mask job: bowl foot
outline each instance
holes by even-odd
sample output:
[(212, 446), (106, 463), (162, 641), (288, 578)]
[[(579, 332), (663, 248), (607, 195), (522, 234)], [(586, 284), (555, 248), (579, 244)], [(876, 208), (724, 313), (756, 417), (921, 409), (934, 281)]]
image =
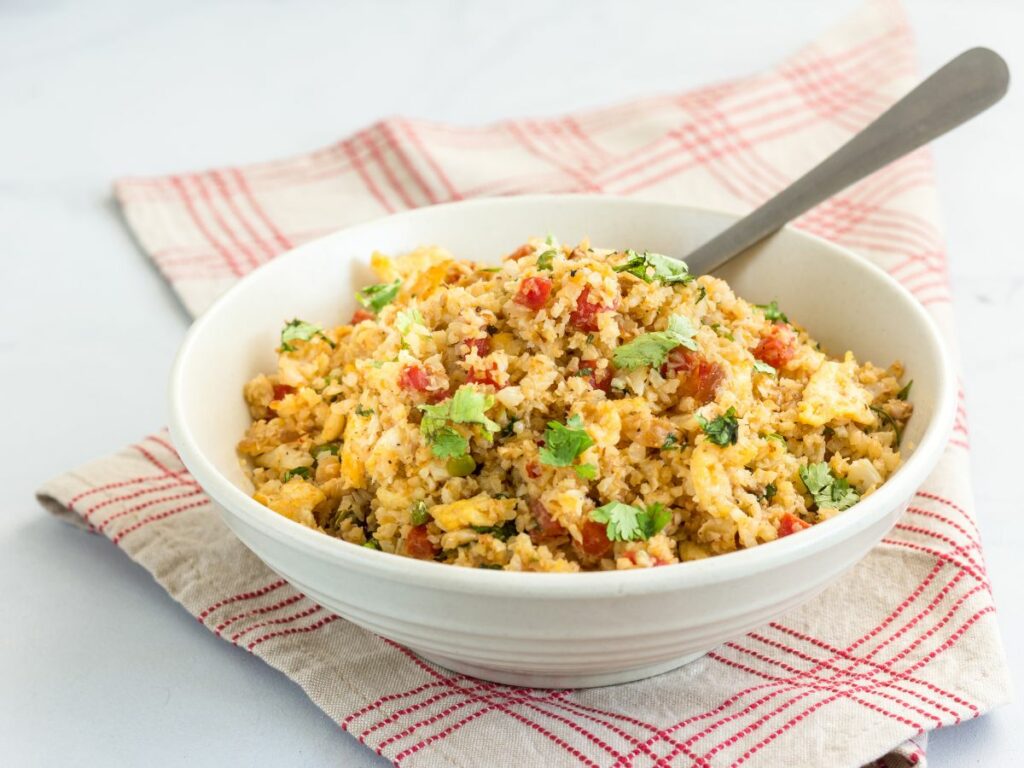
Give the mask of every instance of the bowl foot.
[(637, 681), (670, 671), (702, 657), (707, 651), (689, 654), (653, 664), (605, 673), (572, 672), (566, 673), (552, 673), (509, 670), (477, 665), (466, 661), (432, 653), (425, 653), (412, 649), (424, 659), (452, 671), (491, 682), (525, 688), (586, 688), (613, 685)]

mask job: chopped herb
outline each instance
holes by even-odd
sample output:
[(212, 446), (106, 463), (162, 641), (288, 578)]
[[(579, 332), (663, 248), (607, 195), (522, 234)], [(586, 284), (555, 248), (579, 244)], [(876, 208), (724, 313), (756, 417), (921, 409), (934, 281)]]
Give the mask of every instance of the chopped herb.
[(874, 413), (878, 415), (882, 422), (892, 428), (895, 434), (895, 443), (897, 447), (899, 446), (902, 438), (902, 434), (899, 425), (893, 417), (886, 411), (880, 407), (872, 405), (870, 408)]
[(772, 322), (780, 321), (784, 323), (789, 323), (788, 318), (785, 313), (780, 310), (777, 301), (773, 299), (769, 304), (755, 306), (763, 311), (766, 319)]
[(774, 497), (777, 493), (777, 488), (774, 483), (769, 483), (765, 486), (764, 493), (764, 498), (770, 503)]
[(490, 273), (496, 273), (502, 271), (502, 267), (482, 267), (479, 271)]
[(668, 328), (664, 331), (645, 333), (627, 343), (616, 348), (613, 352), (613, 361), (616, 367), (628, 371), (647, 365), (654, 367), (661, 366), (667, 358), (669, 352), (679, 346), (683, 346), (691, 350), (697, 350), (697, 345), (693, 338), (696, 331), (688, 318), (673, 314), (668, 320)]
[(586, 343), (588, 344), (592, 344), (595, 338), (595, 337), (594, 333), (588, 333), (586, 337)]
[(448, 421), (461, 424), (477, 424), (482, 426), (484, 430), (483, 436), (489, 440), (493, 439), (493, 434), (500, 429), (499, 425), (487, 417), (485, 412), (495, 403), (493, 395), (478, 392), (472, 386), (462, 385), (452, 397), (439, 404), (418, 406), (423, 413), (420, 428), (422, 434), (431, 442), (433, 454), (439, 458), (455, 457), (465, 454), (468, 450), (468, 439), (448, 425)]
[(369, 539), (362, 546), (366, 548), (376, 550), (380, 550), (380, 547), (377, 541), (373, 539)]
[(753, 366), (757, 372), (764, 373), (773, 376), (777, 376), (777, 370), (772, 366), (760, 360), (755, 359)]
[(581, 479), (592, 480), (596, 478), (597, 472), (597, 466), (588, 463), (574, 466), (574, 470)]
[(415, 526), (423, 525), (429, 521), (430, 517), (427, 502), (420, 500), (414, 503), (410, 511), (410, 522)]
[(552, 261), (557, 252), (555, 250), (551, 249), (545, 251), (537, 257), (537, 265), (538, 269), (551, 271), (553, 270)]
[(392, 302), (396, 297), (401, 286), (401, 280), (397, 279), (390, 283), (374, 284), (356, 292), (356, 299), (363, 307), (375, 313), (379, 313), (382, 308)]
[(366, 408), (360, 403), (355, 407), (355, 414), (361, 417), (365, 418), (371, 416), (376, 412), (372, 409)]
[(774, 440), (780, 443), (784, 448), (788, 450), (788, 444), (785, 437), (778, 433), (773, 432), (762, 435), (765, 439)]
[(498, 435), (503, 438), (509, 438), (514, 436), (514, 426), (517, 421), (519, 421), (519, 418), (511, 415), (508, 421), (501, 429)]
[(450, 426), (445, 425), (440, 427), (429, 436), (433, 453), (437, 458), (458, 457), (467, 453), (469, 445), (467, 438)]
[(594, 374), (594, 369), (589, 367), (582, 367), (577, 371), (576, 375), (582, 377), (588, 377)]
[(736, 444), (738, 437), (738, 426), (737, 413), (734, 407), (730, 407), (726, 412), (709, 422), (701, 415), (697, 413), (697, 419), (702, 429), (712, 443), (721, 446)]
[(591, 511), (590, 518), (596, 522), (607, 524), (606, 532), (610, 541), (634, 541), (648, 539), (659, 532), (671, 521), (672, 515), (662, 504), (656, 503), (646, 508), (631, 506), (615, 500)]
[(330, 442), (314, 447), (311, 451), (311, 455), (316, 457), (325, 452), (331, 455), (338, 455), (340, 448), (340, 442)]
[(702, 285), (698, 287), (698, 295), (694, 303), (698, 304), (706, 298), (707, 292), (706, 288)]
[(403, 338), (410, 333), (415, 325), (426, 327), (425, 321), (421, 313), (415, 306), (407, 310), (400, 310), (397, 314), (395, 323), (396, 327)]
[(907, 400), (911, 390), (913, 384), (913, 380), (910, 380), (896, 395), (896, 399), (903, 401)]
[(715, 323), (709, 326), (715, 331), (717, 335), (730, 341), (735, 341), (735, 337), (727, 330), (723, 328), (720, 324)]
[(649, 283), (655, 280), (667, 285), (688, 283), (694, 279), (684, 262), (659, 254), (646, 251), (640, 254), (632, 250), (624, 251), (628, 258), (626, 262), (612, 268), (617, 272), (627, 272)]
[(466, 477), (472, 474), (476, 470), (477, 465), (474, 459), (467, 453), (463, 453), (462, 455), (452, 456), (447, 460), (446, 469), (451, 476), (456, 477)]
[(827, 463), (821, 462), (799, 467), (799, 476), (819, 509), (834, 508), (841, 511), (850, 507), (859, 501), (859, 494), (851, 487), (846, 479), (835, 477)]
[(578, 415), (574, 415), (563, 425), (555, 421), (549, 422), (545, 434), (545, 446), (538, 451), (541, 463), (551, 466), (560, 467), (570, 466), (579, 455), (595, 443), (583, 427), (582, 418)]
[(501, 541), (505, 541), (510, 537), (518, 533), (514, 520), (504, 522), (501, 526), (471, 526), (472, 530), (482, 535), (488, 534), (493, 536)]
[(665, 439), (661, 447), (662, 451), (679, 450), (680, 448), (679, 443), (680, 441), (678, 436), (674, 433), (669, 433)]
[(296, 476), (308, 479), (310, 475), (310, 468), (307, 466), (300, 466), (287, 470), (283, 475), (281, 479), (281, 483), (287, 483), (291, 478)]
[(296, 340), (309, 341), (316, 336), (323, 338), (332, 348), (336, 345), (324, 334), (321, 327), (298, 319), (294, 319), (286, 323), (280, 334), (281, 343), (280, 347), (282, 351), (290, 352), (296, 349), (290, 342)]

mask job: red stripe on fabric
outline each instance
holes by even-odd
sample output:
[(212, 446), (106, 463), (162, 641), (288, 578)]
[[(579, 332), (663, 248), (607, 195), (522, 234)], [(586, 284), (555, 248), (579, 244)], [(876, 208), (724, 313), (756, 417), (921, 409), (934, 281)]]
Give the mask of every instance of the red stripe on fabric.
[(215, 634), (220, 635), (224, 629), (239, 620), (269, 613), (289, 606), (306, 598), (300, 593), (296, 593), (289, 597), (279, 601), (271, 605), (255, 609), (229, 617), (219, 624), (213, 630)]
[(917, 534), (928, 537), (949, 545), (953, 548), (953, 552), (963, 556), (978, 572), (987, 576), (986, 570), (983, 564), (974, 558), (970, 551), (971, 548), (967, 547), (961, 545), (953, 539), (945, 535), (920, 526), (911, 525), (904, 523), (898, 523), (892, 527), (896, 530)]
[(969, 523), (974, 530), (976, 534), (980, 536), (980, 532), (973, 517), (961, 506), (947, 498), (928, 491), (918, 490), (915, 496), (940, 503), (958, 513)]
[(204, 497), (195, 502), (184, 505), (149, 516), (131, 525), (120, 531), (110, 539), (114, 544), (118, 544), (126, 536), (137, 531), (146, 526), (152, 523), (157, 522), (186, 511), (210, 504), (210, 500), (204, 496)]
[(78, 511), (73, 508), (80, 501), (93, 495), (113, 490), (119, 488), (123, 488), (144, 483), (156, 482), (165, 480), (169, 477), (165, 472), (159, 475), (141, 476), (130, 478), (124, 480), (107, 483), (81, 491), (65, 503), (69, 510)]
[(232, 245), (246, 260), (248, 266), (243, 268), (246, 273), (261, 264), (260, 260), (240, 236), (218, 208), (216, 199), (207, 188), (205, 178), (201, 175), (195, 174), (188, 177), (192, 180), (193, 184), (199, 193), (199, 199), (204, 203), (209, 214), (215, 223), (226, 236)]
[(371, 159), (391, 188), (398, 196), (404, 206), (408, 209), (419, 207), (412, 199), (403, 185), (387, 163), (372, 133), (368, 131), (363, 131), (354, 138), (362, 140), (364, 146), (368, 149)]
[(383, 121), (376, 126), (377, 130), (381, 134), (390, 150), (430, 204), (435, 204), (440, 201), (418, 170), (404, 149), (392, 125), (392, 121)]
[[(248, 242), (259, 247), (268, 259), (276, 255), (276, 251), (270, 246), (265, 238), (252, 226), (247, 217), (242, 212), (236, 203), (234, 194), (229, 188), (223, 175), (218, 170), (213, 170), (208, 175), (233, 216), (241, 225), (245, 231)], [(262, 259), (257, 258), (257, 262), (262, 263)]]
[(296, 613), (289, 616), (266, 620), (252, 625), (238, 631), (230, 637), (230, 642), (236, 644), (239, 639), (245, 635), (256, 630), (269, 626), (278, 626), (284, 624), (288, 624), (306, 618), (323, 610), (318, 604), (312, 607)]
[[(424, 709), (446, 699), (456, 696), (464, 689), (447, 686), (443, 690), (415, 703), (395, 711), (386, 717), (373, 723), (357, 735), (357, 739), (368, 746), (367, 740), (371, 735), (384, 728), (397, 722), (406, 716)], [(374, 749), (379, 753), (384, 747), (402, 738), (396, 735), (381, 743)], [(470, 693), (474, 693), (486, 690), (487, 686), (482, 683), (466, 691)], [(442, 684), (436, 681), (428, 685), (435, 687)], [(463, 700), (463, 704), (471, 703), (472, 699)]]
[(228, 168), (229, 172), (259, 220), (265, 225), (278, 245), (284, 250), (290, 250), (293, 246), (292, 242), (277, 226), (268, 214), (255, 195), (243, 171), (237, 168)]
[(446, 681), (435, 680), (416, 687), (407, 691), (385, 695), (371, 702), (360, 709), (348, 715), (338, 723), (347, 732), (351, 723), (370, 712), (378, 709), (387, 703), (414, 696), (440, 686), (446, 685)]
[(355, 137), (352, 139), (342, 141), (339, 145), (348, 156), (356, 172), (371, 195), (387, 213), (394, 213), (396, 210), (384, 196), (379, 188), (368, 172), (363, 162), (359, 159), (354, 143)]
[(200, 234), (222, 258), (224, 264), (234, 276), (241, 276), (245, 271), (240, 266), (231, 251), (216, 239), (211, 231), (202, 220), (199, 213), (181, 179), (175, 175), (167, 180), (179, 194), (185, 209), (196, 228)]
[(886, 537), (881, 542), (888, 545), (901, 547), (928, 554), (945, 561), (958, 568), (964, 569), (966, 571), (980, 583), (987, 584), (986, 578), (977, 572), (969, 565), (960, 561), (948, 553), (929, 547), (911, 542)]
[(522, 124), (515, 122), (510, 122), (503, 124), (510, 136), (516, 139), (519, 144), (526, 152), (552, 167), (553, 171), (565, 174), (579, 184), (580, 191), (598, 192), (602, 191), (600, 186), (594, 183), (588, 175), (582, 174), (570, 165), (564, 163), (541, 150), (535, 145)]
[(250, 651), (268, 640), (285, 636), (290, 636), (298, 634), (303, 634), (315, 631), (340, 618), (339, 616), (332, 614), (319, 620), (311, 625), (303, 627), (292, 627), (285, 629), (275, 631), (259, 637), (254, 640), (247, 645), (246, 649)]
[(200, 495), (205, 495), (202, 490), (197, 488), (186, 492), (165, 496), (131, 505), (127, 508), (118, 511), (106, 518), (96, 526), (97, 531), (103, 532), (109, 524), (126, 516), (132, 515), (157, 505), (189, 498), (193, 498)]
[(197, 620), (204, 624), (206, 618), (214, 612), (225, 606), (238, 602), (252, 600), (263, 596), (279, 589), (287, 584), (286, 580), (280, 579), (260, 588), (240, 593), (221, 600), (211, 605), (205, 609), (197, 616)]
[(447, 192), (450, 200), (462, 200), (462, 196), (455, 187), (449, 177), (424, 144), (417, 132), (408, 120), (399, 120), (398, 124), (401, 128), (412, 145), (417, 149), (418, 153), (432, 170)]

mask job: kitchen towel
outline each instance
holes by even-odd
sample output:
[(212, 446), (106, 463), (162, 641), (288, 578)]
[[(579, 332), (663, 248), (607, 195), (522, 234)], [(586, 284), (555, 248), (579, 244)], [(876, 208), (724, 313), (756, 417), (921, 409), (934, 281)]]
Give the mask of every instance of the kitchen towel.
[[(974, 515), (968, 473), (968, 433), (961, 406), (952, 439), (938, 467), (889, 536), (846, 576), (812, 602), (681, 669), (638, 683), (583, 691), (515, 689), (451, 673), (328, 612), (278, 578), (236, 540), (182, 464), (164, 432), (55, 479), (40, 490), (40, 500), (53, 511), (102, 534), (153, 574), (170, 595), (220, 638), (248, 649), (301, 685), (314, 702), (363, 743), (399, 766), (793, 766), (924, 765), (926, 732), (978, 716), (1007, 699), (1009, 685)], [(731, 82), (550, 119), (512, 120), (476, 128), (401, 118), (389, 118), (331, 146), (302, 156), (244, 167), (116, 182), (116, 194), (132, 232), (194, 316), (248, 271), (286, 250), (354, 222), (423, 205), (480, 196), (554, 191), (628, 195), (744, 212), (778, 191), (876, 116), (915, 83), (914, 47), (901, 7), (889, 0), (878, 0), (771, 71)], [(950, 292), (929, 153), (919, 150), (804, 215), (795, 225), (861, 253), (901, 281), (927, 307), (953, 344)]]

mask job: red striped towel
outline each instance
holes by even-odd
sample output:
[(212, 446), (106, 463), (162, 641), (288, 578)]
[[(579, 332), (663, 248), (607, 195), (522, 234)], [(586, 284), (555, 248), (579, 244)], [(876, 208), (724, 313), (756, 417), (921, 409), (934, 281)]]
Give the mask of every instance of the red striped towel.
[[(321, 708), (368, 747), (402, 766), (522, 765), (525, 754), (532, 765), (677, 766), (923, 764), (926, 732), (980, 715), (1008, 698), (1008, 679), (971, 501), (967, 426), (961, 408), (953, 437), (938, 468), (886, 540), (838, 584), (811, 603), (679, 670), (635, 684), (581, 691), (513, 689), (447, 672), (331, 614), (279, 579), (230, 535), (162, 432), (47, 484), (39, 496), (50, 508), (103, 534), (153, 574), (174, 598), (216, 635), (253, 652), (300, 684)], [(117, 182), (116, 192), (133, 232), (192, 313), (197, 313), (243, 274), (295, 245), (372, 216), (437, 202), (486, 195), (563, 191), (626, 194), (745, 211), (777, 191), (859, 129), (911, 86), (915, 78), (911, 37), (899, 7), (887, 1), (871, 3), (848, 21), (767, 73), (692, 91), (552, 119), (514, 120), (471, 129), (394, 117), (311, 154), (247, 167)], [(867, 255), (911, 289), (953, 339), (949, 288), (929, 153), (919, 151), (803, 216), (796, 225)], [(857, 611), (840, 608), (855, 594)]]

